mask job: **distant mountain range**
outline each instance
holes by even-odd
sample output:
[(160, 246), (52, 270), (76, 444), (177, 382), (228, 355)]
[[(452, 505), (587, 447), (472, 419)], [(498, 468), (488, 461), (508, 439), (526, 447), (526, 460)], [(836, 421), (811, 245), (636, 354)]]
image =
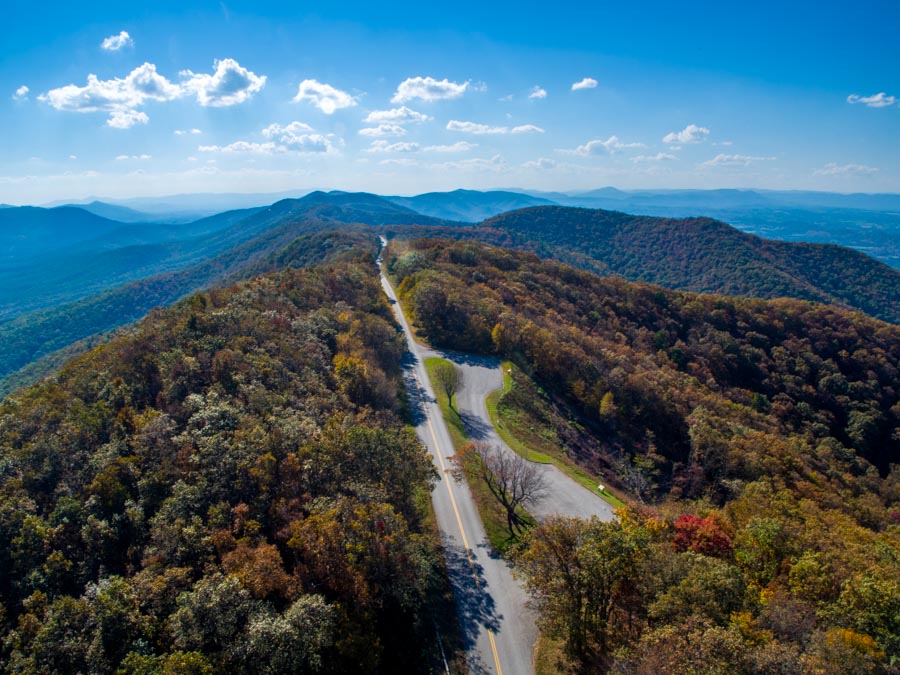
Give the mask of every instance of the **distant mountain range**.
[(470, 190), (456, 190), (451, 192), (434, 192), (411, 197), (385, 197), (390, 201), (407, 207), (422, 214), (444, 219), (464, 221), (475, 223), (508, 211), (532, 206), (553, 205), (557, 202), (543, 198), (515, 192), (501, 191), (482, 192)]
[[(229, 211), (185, 224), (121, 223), (75, 207), (50, 208), (18, 207), (0, 210), (0, 373), (1, 378), (79, 340), (138, 319), (155, 306), (167, 304), (198, 289), (232, 281), (315, 255), (327, 256), (336, 230), (354, 238), (355, 248), (377, 247), (377, 234), (388, 231), (402, 237), (435, 236), (472, 239), (527, 250), (595, 272), (685, 290), (767, 298), (785, 296), (837, 304), (900, 323), (900, 273), (859, 252), (839, 247), (769, 241), (740, 231), (724, 223), (706, 218), (679, 219), (630, 216), (624, 213), (549, 205), (527, 206), (473, 223), (461, 222), (480, 214), (531, 202), (552, 202), (549, 198), (502, 192), (461, 191), (389, 198), (363, 193), (313, 192), (300, 199), (283, 199), (266, 207)], [(607, 198), (611, 191), (605, 190), (585, 198)]]

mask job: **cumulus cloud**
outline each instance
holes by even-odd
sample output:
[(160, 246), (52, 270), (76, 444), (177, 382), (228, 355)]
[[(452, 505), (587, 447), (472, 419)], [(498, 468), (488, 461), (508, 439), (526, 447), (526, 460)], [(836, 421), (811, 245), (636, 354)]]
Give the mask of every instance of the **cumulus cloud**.
[(330, 137), (322, 134), (315, 133), (312, 127), (302, 122), (294, 121), (285, 126), (272, 123), (261, 131), (264, 137), (277, 141), (278, 145), (276, 149), (281, 152), (286, 151), (293, 151), (306, 154), (313, 153), (330, 153), (336, 150)]
[(30, 91), (29, 86), (23, 85), (15, 90), (12, 98), (19, 101), (26, 100)]
[(760, 161), (773, 161), (777, 157), (771, 157), (752, 156), (736, 154), (719, 154), (715, 157), (700, 164), (704, 167), (744, 167), (748, 166), (752, 163)]
[(214, 61), (214, 72), (210, 74), (197, 74), (187, 69), (179, 74), (184, 78), (182, 85), (185, 92), (196, 94), (198, 103), (205, 107), (227, 107), (245, 102), (264, 87), (267, 77), (259, 76), (242, 66), (234, 59), (226, 58)]
[(401, 82), (391, 100), (392, 103), (403, 103), (415, 99), (420, 99), (424, 101), (429, 101), (460, 98), (470, 86), (470, 82), (456, 83), (447, 79), (437, 80), (429, 76), (408, 78)]
[(183, 94), (183, 88), (157, 73), (155, 64), (144, 63), (124, 78), (115, 78), (108, 80), (100, 80), (93, 74), (88, 75), (87, 84), (82, 87), (72, 84), (48, 91), (38, 99), (47, 103), (58, 110), (84, 112), (133, 110), (148, 100), (165, 101), (175, 99)]
[(573, 150), (562, 150), (566, 154), (573, 154), (586, 157), (599, 155), (612, 154), (621, 149), (630, 148), (642, 148), (647, 146), (641, 143), (623, 143), (616, 135), (612, 135), (608, 139), (604, 140), (597, 139), (589, 141)]
[(570, 89), (573, 91), (596, 88), (598, 85), (598, 81), (590, 77), (586, 77), (581, 80), (572, 84)]
[(823, 175), (827, 176), (842, 175), (856, 175), (863, 176), (878, 173), (880, 169), (864, 165), (852, 163), (843, 165), (840, 165), (834, 162), (830, 162), (823, 167), (814, 171), (814, 175)]
[(547, 158), (538, 158), (538, 159), (524, 162), (522, 166), (528, 169), (550, 170), (556, 168), (557, 162), (554, 160)]
[(118, 161), (136, 160), (143, 161), (152, 159), (152, 156), (148, 154), (134, 155), (126, 155), (119, 155), (114, 158)]
[(676, 156), (668, 153), (660, 152), (655, 155), (642, 155), (633, 157), (631, 161), (637, 163), (650, 163), (668, 161), (677, 160)]
[(390, 143), (384, 140), (374, 140), (366, 152), (392, 152), (407, 153), (416, 152), (421, 148), (417, 143), (407, 142), (402, 142)]
[(541, 133), (545, 132), (542, 128), (531, 124), (515, 126), (511, 128), (506, 126), (494, 126), (466, 121), (450, 120), (445, 128), (450, 131), (455, 131), (477, 135), (500, 134)]
[(181, 130), (174, 130), (174, 134), (178, 136), (189, 135), (197, 135), (202, 134), (201, 130), (197, 128), (191, 128), (193, 129)]
[(121, 111), (112, 111), (107, 121), (107, 125), (116, 129), (127, 129), (137, 125), (148, 124), (149, 118), (144, 112), (132, 110), (123, 110)]
[(133, 45), (133, 41), (128, 32), (123, 30), (117, 35), (110, 36), (104, 39), (101, 44), (101, 49), (108, 51), (118, 51), (124, 47)]
[(401, 107), (387, 110), (376, 110), (369, 113), (363, 122), (377, 125), (384, 124), (399, 124), (422, 123), (431, 119), (429, 115), (418, 112), (402, 105)]
[(671, 132), (662, 138), (664, 143), (671, 144), (688, 144), (701, 142), (711, 133), (708, 128), (698, 126), (694, 124), (690, 124), (679, 132)]
[(864, 104), (869, 107), (876, 108), (888, 107), (894, 105), (896, 101), (896, 97), (887, 95), (884, 91), (870, 96), (861, 96), (854, 94), (847, 97), (847, 102), (851, 104)]
[(138, 124), (145, 124), (148, 120), (146, 113), (136, 110), (148, 101), (166, 102), (194, 93), (200, 105), (217, 107), (234, 105), (245, 101), (265, 85), (266, 76), (258, 76), (244, 68), (231, 58), (215, 62), (214, 74), (195, 74), (190, 71), (182, 71), (182, 83), (175, 83), (158, 73), (155, 64), (145, 63), (131, 71), (126, 77), (101, 80), (94, 74), (88, 75), (86, 86), (71, 84), (51, 90), (39, 96), (40, 100), (61, 111), (86, 112), (108, 112), (110, 116), (107, 124), (113, 128), (126, 129)]
[(547, 97), (547, 93), (546, 90), (536, 85), (532, 89), (528, 97), (530, 99), (543, 99)]
[(298, 92), (294, 98), (294, 102), (309, 101), (322, 112), (329, 115), (333, 114), (336, 110), (356, 106), (357, 102), (356, 98), (347, 93), (328, 84), (319, 82), (314, 79), (306, 79), (299, 84)]
[(200, 152), (241, 153), (262, 154), (286, 153), (311, 154), (332, 154), (337, 152), (337, 145), (342, 143), (341, 139), (336, 139), (331, 135), (316, 133), (312, 127), (305, 123), (298, 121), (294, 121), (286, 125), (282, 125), (275, 123), (269, 125), (261, 131), (262, 136), (269, 140), (265, 142), (246, 141), (240, 140), (224, 146), (214, 145), (205, 145), (197, 147)]
[(426, 146), (423, 151), (450, 153), (464, 152), (479, 146), (478, 144), (465, 141), (459, 141), (455, 143), (447, 145), (436, 145)]
[(404, 127), (394, 124), (383, 123), (373, 127), (363, 128), (358, 131), (360, 135), (372, 137), (379, 137), (402, 136), (406, 134), (406, 130)]
[(543, 133), (546, 131), (544, 129), (538, 126), (531, 124), (521, 125), (512, 127), (509, 132), (513, 134), (530, 133)]

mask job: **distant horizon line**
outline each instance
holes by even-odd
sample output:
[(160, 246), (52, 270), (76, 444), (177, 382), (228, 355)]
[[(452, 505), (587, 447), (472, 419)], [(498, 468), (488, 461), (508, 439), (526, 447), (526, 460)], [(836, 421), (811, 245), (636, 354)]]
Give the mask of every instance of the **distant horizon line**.
[(345, 190), (338, 188), (300, 188), (267, 192), (237, 192), (233, 191), (213, 192), (208, 191), (196, 192), (168, 193), (119, 197), (92, 195), (77, 197), (60, 198), (38, 203), (13, 203), (3, 202), (2, 205), (11, 207), (30, 206), (42, 208), (50, 208), (67, 205), (84, 205), (97, 202), (115, 205), (115, 202), (192, 197), (221, 197), (225, 196), (244, 197), (258, 196), (262, 197), (277, 196), (286, 199), (285, 195), (296, 194), (296, 198), (301, 198), (316, 192), (341, 192), (349, 194), (370, 194), (381, 197), (394, 197), (409, 198), (429, 194), (449, 194), (455, 192), (472, 192), (477, 193), (508, 192), (525, 195), (554, 194), (575, 197), (601, 191), (614, 191), (626, 194), (700, 193), (731, 192), (791, 194), (790, 193), (851, 196), (855, 195), (900, 197), (900, 192), (873, 192), (853, 191), (849, 192), (793, 188), (782, 189), (751, 187), (690, 188), (620, 188), (613, 185), (604, 185), (595, 188), (583, 189), (546, 189), (511, 187), (501, 187), (482, 189), (464, 188), (460, 187), (448, 190), (432, 190), (407, 194), (399, 193), (390, 194), (366, 190)]

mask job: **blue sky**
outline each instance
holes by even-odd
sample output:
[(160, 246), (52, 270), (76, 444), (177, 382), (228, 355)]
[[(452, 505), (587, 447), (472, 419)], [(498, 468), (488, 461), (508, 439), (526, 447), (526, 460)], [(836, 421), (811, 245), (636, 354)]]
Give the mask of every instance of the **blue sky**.
[(191, 192), (267, 192), (329, 188), (405, 194), (458, 188), (520, 187), (538, 189), (751, 187), (900, 193), (900, 40), (900, 2), (756, 2), (737, 9), (721, 2), (491, 3), (462, 1), (454, 3), (168, 2), (16, 3), (5, 11), (0, 42), (0, 202), (20, 204), (90, 196), (122, 197)]

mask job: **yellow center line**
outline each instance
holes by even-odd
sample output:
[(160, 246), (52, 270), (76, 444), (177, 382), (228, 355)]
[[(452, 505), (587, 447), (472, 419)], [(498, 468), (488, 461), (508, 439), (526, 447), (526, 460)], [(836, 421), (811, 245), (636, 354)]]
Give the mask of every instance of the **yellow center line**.
[[(435, 445), (440, 466), (458, 525), (468, 560), (476, 586), (480, 589), (481, 585), (477, 575), (471, 549), (463, 526), (456, 500), (451, 487), (439, 442), (426, 407), (424, 407), (426, 420)], [(497, 674), (502, 675), (502, 670), (493, 630), (487, 626), (487, 631)], [(414, 368), (413, 375), (422, 398), (424, 399), (425, 391)]]

